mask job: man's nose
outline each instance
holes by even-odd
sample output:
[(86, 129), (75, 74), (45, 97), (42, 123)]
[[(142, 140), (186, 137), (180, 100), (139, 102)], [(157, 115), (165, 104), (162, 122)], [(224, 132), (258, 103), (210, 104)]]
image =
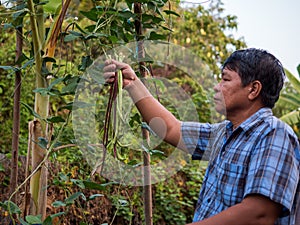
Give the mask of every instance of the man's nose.
[(220, 87), (221, 87), (220, 83), (218, 83), (214, 86), (213, 90), (216, 92), (219, 92), (220, 91)]

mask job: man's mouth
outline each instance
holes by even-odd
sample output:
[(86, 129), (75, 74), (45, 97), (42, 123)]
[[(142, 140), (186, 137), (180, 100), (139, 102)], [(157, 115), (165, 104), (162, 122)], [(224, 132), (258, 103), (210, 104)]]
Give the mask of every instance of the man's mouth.
[(222, 101), (218, 98), (214, 97), (214, 102), (220, 102)]

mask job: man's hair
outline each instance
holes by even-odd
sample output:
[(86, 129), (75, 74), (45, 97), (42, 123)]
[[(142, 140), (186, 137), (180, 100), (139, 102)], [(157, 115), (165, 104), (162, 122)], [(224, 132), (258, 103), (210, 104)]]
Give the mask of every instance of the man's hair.
[(247, 49), (239, 50), (232, 53), (226, 60), (223, 65), (221, 69), (223, 70), (225, 68), (237, 72), (241, 78), (242, 85), (245, 86), (256, 80), (260, 81), (262, 85), (262, 89), (260, 94), (262, 102), (265, 107), (273, 108), (275, 104), (279, 97), (280, 92), (283, 86), (285, 78), (285, 73), (283, 67), (281, 63), (276, 57), (265, 50), (258, 49), (252, 48)]

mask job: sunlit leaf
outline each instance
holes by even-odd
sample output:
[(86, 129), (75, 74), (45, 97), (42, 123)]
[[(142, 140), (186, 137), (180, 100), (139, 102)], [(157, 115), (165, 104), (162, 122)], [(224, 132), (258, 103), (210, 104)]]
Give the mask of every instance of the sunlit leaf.
[(98, 197), (101, 197), (105, 195), (102, 194), (94, 194), (90, 196), (89, 196), (88, 200), (92, 200)]
[(40, 224), (42, 223), (41, 216), (42, 215), (33, 216), (35, 215), (28, 215), (25, 217), (27, 222), (31, 224)]
[(79, 198), (81, 196), (85, 198), (84, 194), (81, 192), (77, 192), (75, 193), (66, 199), (65, 200), (64, 202), (68, 205), (71, 204), (73, 204), (75, 200)]
[(66, 203), (65, 203), (61, 201), (56, 201), (52, 203), (52, 206), (57, 208), (58, 207), (62, 207), (66, 206)]
[(60, 0), (50, 0), (42, 7), (44, 8), (44, 12), (47, 13), (52, 14), (56, 14), (61, 7), (62, 1)]

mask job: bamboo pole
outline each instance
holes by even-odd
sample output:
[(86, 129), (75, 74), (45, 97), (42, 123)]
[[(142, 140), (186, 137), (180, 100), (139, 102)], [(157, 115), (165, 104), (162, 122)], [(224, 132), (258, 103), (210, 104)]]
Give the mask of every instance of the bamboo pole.
[[(30, 12), (30, 21), (31, 25), (35, 59), (36, 84), (36, 88), (48, 88), (48, 79), (41, 74), (42, 66), (42, 60), (41, 49), (45, 52), (47, 57), (54, 57), (55, 49), (58, 36), (69, 5), (71, 0), (63, 1), (62, 9), (58, 18), (55, 23), (48, 40), (44, 44), (45, 37), (44, 20), (43, 5), (37, 5), (35, 10), (34, 4), (32, 0), (28, 0), (28, 8)], [(30, 204), (30, 214), (36, 215), (41, 214), (44, 220), (46, 216), (47, 196), (47, 161), (45, 161), (44, 165), (34, 174), (30, 180), (30, 193), (32, 201)], [(32, 157), (31, 162), (33, 171), (43, 161), (47, 153), (47, 150), (40, 147), (37, 143), (39, 142), (39, 138), (42, 137), (46, 139), (50, 142), (51, 136), (48, 132), (48, 126), (46, 122), (35, 117), (32, 127), (33, 132), (32, 137), (34, 142), (32, 145)], [(49, 115), (49, 96), (43, 96), (39, 93), (35, 93), (35, 98), (34, 111), (43, 118), (47, 118)], [(48, 62), (46, 66), (50, 72), (52, 69), (52, 63)], [(42, 47), (46, 45), (45, 49)]]
[[(28, 7), (30, 14), (30, 22), (32, 33), (35, 63), (36, 88), (45, 88), (48, 86), (46, 78), (42, 76), (41, 70), (42, 68), (42, 57), (41, 53), (42, 47), (42, 41), (45, 37), (41, 37), (44, 33), (40, 30), (44, 30), (44, 21), (42, 16), (38, 16), (38, 13), (43, 16), (43, 10), (42, 6), (37, 6), (37, 9), (36, 9), (32, 0), (28, 0)], [(31, 198), (30, 209), (30, 214), (35, 215), (41, 214), (44, 219), (46, 215), (46, 205), (43, 205), (47, 196), (46, 193), (46, 189), (43, 185), (47, 184), (47, 178), (45, 168), (40, 170), (39, 170), (34, 174), (30, 180), (30, 194)], [(43, 118), (47, 118), (49, 110), (48, 111), (49, 103), (49, 96), (43, 96), (36, 92), (35, 96), (34, 111), (38, 114)], [(33, 130), (34, 132), (32, 141), (38, 144), (38, 137), (47, 137), (46, 123), (36, 118), (35, 117), (33, 125), (34, 126)], [(43, 159), (46, 153), (46, 149), (43, 149), (36, 144), (32, 144), (32, 171), (36, 168)], [(41, 200), (42, 197), (45, 200)], [(40, 21), (36, 21), (39, 19)]]

